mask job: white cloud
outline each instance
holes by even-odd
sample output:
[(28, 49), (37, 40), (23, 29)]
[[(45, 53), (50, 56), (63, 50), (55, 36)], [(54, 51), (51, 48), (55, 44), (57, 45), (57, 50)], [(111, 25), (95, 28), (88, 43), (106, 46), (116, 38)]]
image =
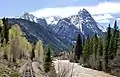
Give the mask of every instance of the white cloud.
[(77, 14), (80, 9), (81, 8), (73, 7), (62, 7), (60, 8), (46, 8), (34, 11), (35, 12), (29, 12), (32, 14), (38, 17), (42, 17), (55, 16), (67, 17), (71, 15)]
[(110, 14), (101, 14), (103, 15), (99, 14), (101, 15), (96, 15), (94, 16), (93, 14), (93, 17), (97, 22), (102, 23), (109, 23), (111, 21), (108, 19), (115, 18)]
[[(84, 8), (88, 10), (92, 15), (97, 14), (108, 14), (108, 18), (110, 13), (115, 14), (116, 13), (120, 13), (120, 3), (106, 2), (102, 3), (97, 4), (99, 5), (93, 6), (78, 6), (70, 7), (72, 6), (68, 7), (70, 6), (66, 7), (52, 8), (46, 8), (35, 10), (37, 11), (29, 12), (38, 17), (42, 17), (55, 16), (68, 17), (68, 16), (77, 14), (80, 9)], [(104, 16), (99, 17), (101, 18)]]
[(120, 18), (118, 18), (116, 19), (120, 21)]
[(102, 19), (104, 20), (96, 20), (96, 22), (103, 23), (110, 23), (110, 20), (106, 19)]
[(96, 20), (101, 20), (106, 19), (115, 18), (110, 14), (104, 14), (95, 16), (92, 17)]

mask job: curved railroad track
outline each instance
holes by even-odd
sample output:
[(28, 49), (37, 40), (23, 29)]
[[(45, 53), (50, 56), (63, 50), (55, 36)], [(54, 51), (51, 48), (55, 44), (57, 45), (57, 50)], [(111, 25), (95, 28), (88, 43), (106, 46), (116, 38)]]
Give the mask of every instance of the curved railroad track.
[(25, 69), (22, 74), (21, 77), (35, 77), (35, 74), (33, 70), (32, 63), (33, 62), (28, 62), (26, 65)]

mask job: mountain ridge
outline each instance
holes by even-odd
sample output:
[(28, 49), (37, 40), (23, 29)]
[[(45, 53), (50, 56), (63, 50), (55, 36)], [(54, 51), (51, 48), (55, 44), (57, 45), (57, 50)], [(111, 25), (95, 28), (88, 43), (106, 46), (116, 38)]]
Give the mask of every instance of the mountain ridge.
[(52, 17), (53, 22), (52, 20), (53, 23), (54, 21), (58, 23), (52, 24), (52, 23), (48, 24), (45, 18), (38, 18), (32, 15), (33, 14), (26, 13), (22, 13), (25, 14), (20, 16), (22, 17), (15, 19), (17, 18), (11, 19), (9, 19), (11, 24), (17, 24), (15, 23), (19, 24), (23, 32), (25, 32), (29, 40), (35, 42), (38, 40), (43, 40), (44, 44), (46, 44), (50, 43), (55, 47), (60, 50), (64, 49), (71, 48), (76, 42), (77, 35), (80, 33), (83, 41), (84, 43), (84, 38), (85, 40), (88, 35), (91, 37), (93, 37), (95, 33), (99, 36), (102, 37), (104, 36), (104, 32), (100, 29), (97, 23), (92, 17), (89, 12), (85, 9), (81, 10), (80, 10), (77, 15), (75, 15), (68, 17), (64, 18), (54, 17)]

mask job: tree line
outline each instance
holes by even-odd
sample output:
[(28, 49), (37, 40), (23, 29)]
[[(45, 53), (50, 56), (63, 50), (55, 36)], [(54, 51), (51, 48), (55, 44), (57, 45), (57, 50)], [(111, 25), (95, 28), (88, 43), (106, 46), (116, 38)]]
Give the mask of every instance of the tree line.
[(24, 60), (39, 60), (39, 62), (43, 65), (44, 69), (45, 72), (49, 72), (51, 70), (52, 66), (52, 55), (54, 51), (53, 51), (54, 49), (50, 44), (45, 46), (45, 44), (44, 46), (42, 40), (38, 40), (38, 42), (37, 43), (29, 42), (28, 40), (25, 36), (25, 35), (22, 31), (19, 25), (17, 24), (12, 25), (10, 24), (8, 19), (6, 18), (2, 18), (4, 19), (0, 19), (0, 58), (1, 62), (3, 60), (5, 60), (9, 62), (8, 66), (13, 66), (10, 64), (16, 64), (20, 63), (17, 61)]
[(88, 35), (84, 43), (82, 43), (82, 39), (79, 33), (78, 35), (78, 39), (77, 37), (76, 45), (70, 53), (71, 57), (70, 55), (70, 61), (79, 62), (85, 67), (86, 67), (98, 70), (107, 72), (115, 75), (120, 76), (120, 32), (117, 25), (117, 21), (115, 21), (114, 26), (114, 28), (111, 28), (110, 25), (110, 23), (107, 29), (107, 32), (106, 32), (104, 37), (100, 37), (95, 33), (94, 37), (92, 38), (88, 37), (90, 36)]

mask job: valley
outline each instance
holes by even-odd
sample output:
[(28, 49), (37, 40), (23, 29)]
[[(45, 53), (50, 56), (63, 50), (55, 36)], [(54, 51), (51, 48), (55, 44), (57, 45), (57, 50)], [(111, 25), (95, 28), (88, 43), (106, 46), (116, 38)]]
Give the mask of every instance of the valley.
[(0, 72), (0, 76), (5, 77), (90, 77), (120, 77), (120, 31), (118, 26), (118, 22), (119, 21), (115, 20), (113, 29), (110, 24), (108, 24), (108, 28), (104, 29), (103, 25), (101, 25), (95, 21), (91, 14), (85, 9), (83, 7), (76, 15), (72, 15), (68, 17), (63, 18), (59, 17), (45, 18), (39, 18), (34, 16), (34, 15), (27, 13), (27, 12), (20, 16), (16, 18), (5, 18), (5, 17), (0, 19), (0, 68), (1, 68)]

